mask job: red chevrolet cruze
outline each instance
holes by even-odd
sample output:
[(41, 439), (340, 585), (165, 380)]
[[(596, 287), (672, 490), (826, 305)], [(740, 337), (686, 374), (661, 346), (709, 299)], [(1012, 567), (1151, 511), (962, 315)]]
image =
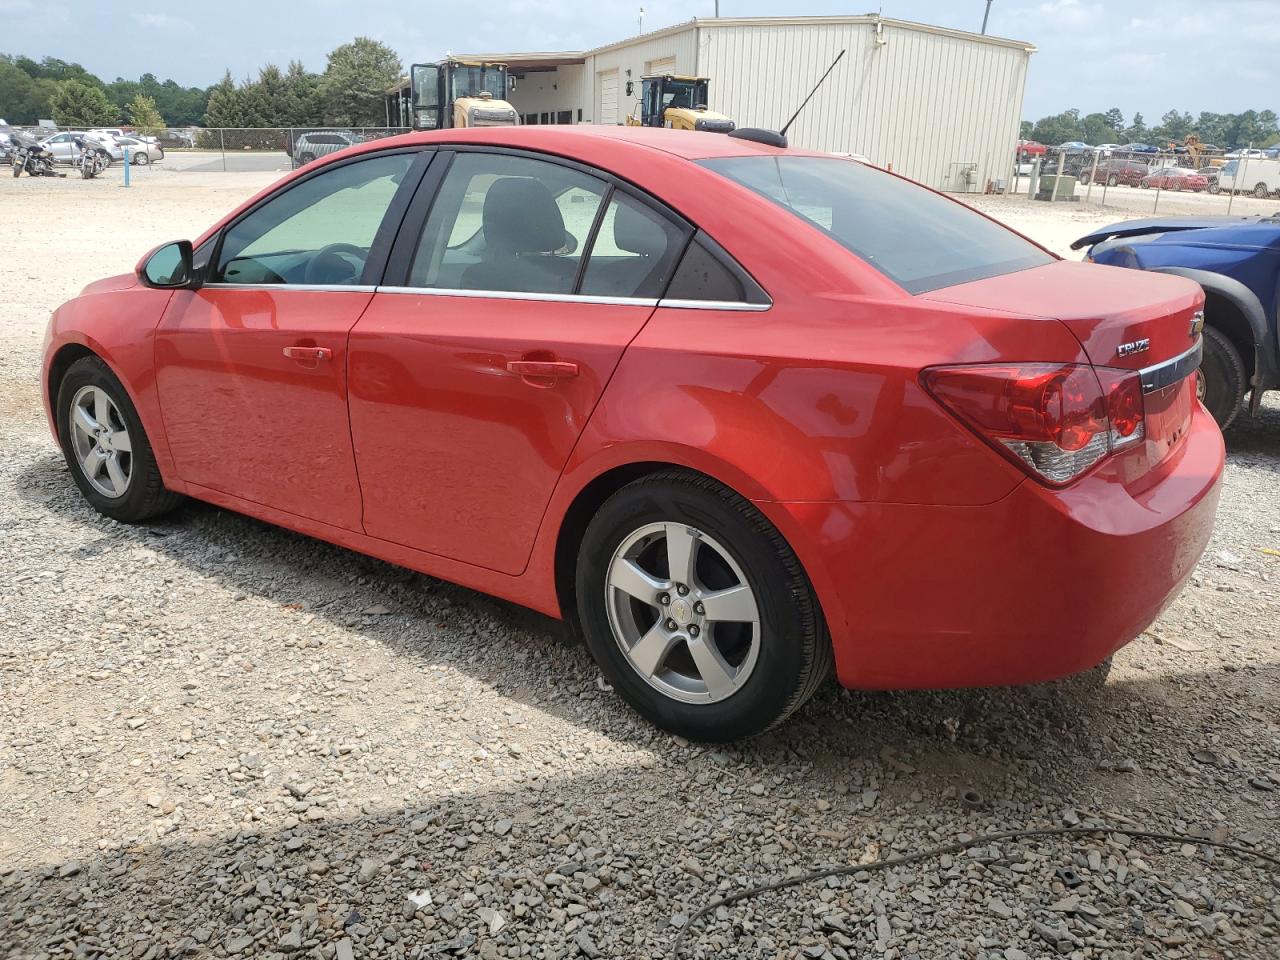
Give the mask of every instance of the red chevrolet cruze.
[(77, 484), (94, 509), (126, 523), (151, 518), (192, 496), (527, 605), (573, 623), (613, 686), (641, 713), (666, 729), (708, 741), (760, 732), (798, 709), (833, 668), (844, 686), (871, 689), (1024, 683), (1059, 677), (1097, 665), (1151, 622), (1191, 573), (1211, 531), (1224, 457), (1221, 435), (1194, 395), (1203, 295), (1193, 282), (1155, 274), (1064, 261), (962, 204), (860, 162), (714, 135), (609, 126), (448, 130), (359, 145), (308, 165), (252, 199), (195, 240), (157, 247), (132, 274), (95, 282), (51, 318), (43, 368), (48, 414)]

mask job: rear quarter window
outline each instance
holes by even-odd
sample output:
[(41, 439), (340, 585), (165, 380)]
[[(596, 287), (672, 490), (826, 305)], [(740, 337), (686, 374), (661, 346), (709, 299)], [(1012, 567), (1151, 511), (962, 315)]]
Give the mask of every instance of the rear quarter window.
[(1052, 262), (1054, 258), (1036, 245), (958, 202), (936, 194), (916, 184), (857, 161), (817, 157), (758, 156), (710, 159), (701, 164), (769, 199), (813, 227), (819, 229), (911, 294), (1027, 269)]

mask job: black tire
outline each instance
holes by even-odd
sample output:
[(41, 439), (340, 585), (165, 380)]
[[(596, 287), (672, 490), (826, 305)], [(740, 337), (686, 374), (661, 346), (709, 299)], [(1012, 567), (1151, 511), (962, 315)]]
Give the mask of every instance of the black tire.
[(315, 154), (308, 152), (304, 152), (299, 157), (299, 165), (304, 165), (311, 162), (315, 159)]
[(1143, 189), (1150, 189), (1150, 185), (1149, 181), (1145, 180), (1140, 181), (1139, 186)]
[[(166, 489), (141, 422), (128, 394), (106, 364), (94, 355), (76, 360), (68, 369), (57, 389), (56, 405), (59, 440), (72, 477), (86, 500), (100, 513), (120, 522), (137, 523), (156, 517), (173, 509), (183, 500), (182, 496)], [(131, 439), (132, 464), (128, 487), (122, 496), (114, 498), (102, 494), (91, 485), (74, 451), (70, 426), (71, 403), (76, 393), (84, 386), (94, 386), (106, 392), (118, 410)]]
[(1107, 178), (1107, 185), (1110, 187), (1115, 187), (1119, 184), (1119, 180), (1117, 176), (1112, 175)]
[(1246, 371), (1238, 350), (1228, 338), (1214, 327), (1206, 325), (1203, 331), (1203, 357), (1199, 373), (1203, 380), (1203, 403), (1222, 429), (1226, 430), (1238, 415), (1244, 404), (1244, 396), (1248, 386)]
[(1211, 195), (1219, 195), (1221, 192), (1221, 186), (1215, 181), (1211, 181), (1207, 189)]
[[(708, 478), (677, 471), (651, 475), (629, 484), (606, 501), (590, 522), (581, 543), (576, 577), (577, 605), (587, 647), (612, 685), (639, 713), (666, 731), (703, 742), (727, 742), (754, 736), (783, 721), (809, 699), (832, 670), (833, 650), (817, 599), (796, 556), (776, 528), (745, 499)], [(712, 537), (732, 555), (756, 597), (760, 623), (758, 655), (753, 669), (735, 692), (716, 703), (687, 703), (667, 695), (650, 685), (633, 666), (614, 637), (607, 606), (605, 585), (611, 560), (622, 541), (648, 523), (682, 521)]]
[(1254, 186), (1253, 194), (1256, 198), (1265, 199), (1269, 196), (1269, 191), (1265, 182), (1260, 182)]
[(149, 163), (149, 156), (143, 151), (138, 151), (131, 156), (131, 163), (134, 165), (144, 165)]

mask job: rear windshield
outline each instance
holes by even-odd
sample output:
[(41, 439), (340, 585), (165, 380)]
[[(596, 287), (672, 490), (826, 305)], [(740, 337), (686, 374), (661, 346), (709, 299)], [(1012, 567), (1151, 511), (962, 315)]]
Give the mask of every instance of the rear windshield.
[(933, 193), (917, 185), (857, 161), (816, 157), (733, 157), (700, 161), (708, 168), (768, 198), (824, 232), (912, 294), (1052, 263), (1053, 257), (1021, 237), (955, 201)]

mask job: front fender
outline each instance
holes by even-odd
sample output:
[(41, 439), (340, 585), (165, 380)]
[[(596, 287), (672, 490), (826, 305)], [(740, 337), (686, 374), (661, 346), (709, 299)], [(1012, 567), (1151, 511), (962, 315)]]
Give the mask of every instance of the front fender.
[(165, 484), (171, 489), (180, 490), (181, 486), (167, 443), (154, 373), (154, 334), (173, 291), (136, 287), (86, 293), (62, 305), (51, 318), (45, 341), (41, 383), (46, 413), (56, 441), (57, 427), (52, 405), (55, 389), (52, 379), (55, 362), (67, 347), (78, 347), (90, 351), (103, 361), (122, 384), (138, 414)]
[(1220, 296), (1239, 309), (1248, 324), (1253, 336), (1255, 352), (1254, 405), (1260, 403), (1262, 392), (1280, 383), (1280, 348), (1277, 344), (1276, 333), (1268, 324), (1264, 308), (1258, 296), (1240, 281), (1215, 272), (1180, 266), (1160, 266), (1149, 268), (1150, 272), (1164, 273), (1183, 277), (1195, 281), (1206, 291)]

